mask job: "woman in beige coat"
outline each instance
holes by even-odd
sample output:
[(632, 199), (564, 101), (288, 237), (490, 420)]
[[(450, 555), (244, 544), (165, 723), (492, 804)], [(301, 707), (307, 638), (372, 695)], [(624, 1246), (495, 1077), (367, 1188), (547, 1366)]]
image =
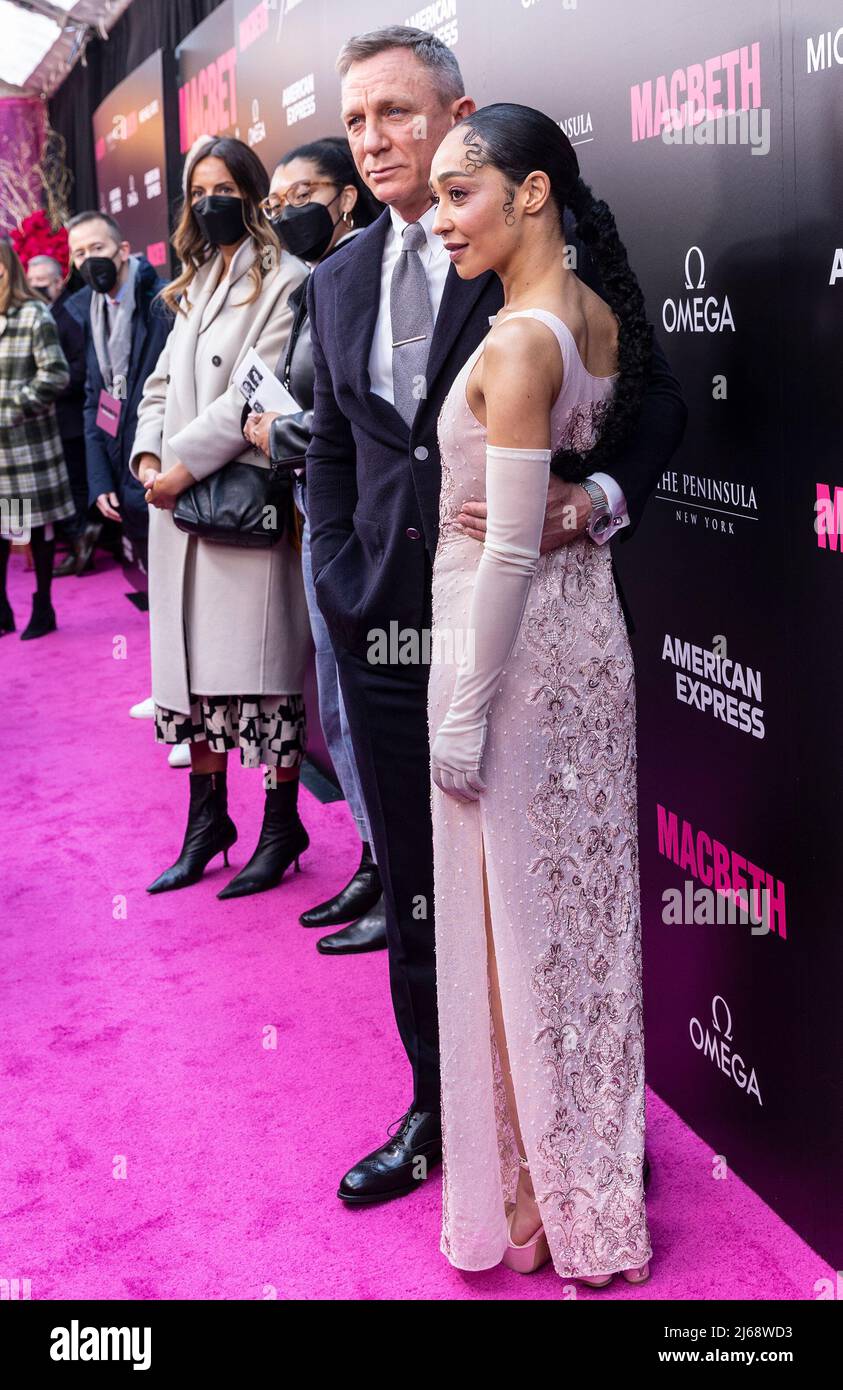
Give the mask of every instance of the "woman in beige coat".
[(173, 243), (184, 270), (162, 295), (176, 314), (174, 329), (143, 392), (130, 470), (145, 486), (150, 509), (149, 594), (156, 740), (191, 744), (190, 812), (181, 855), (147, 890), (156, 894), (197, 882), (211, 858), (230, 849), (238, 834), (227, 812), (226, 752), (237, 747), (244, 766), (266, 765), (264, 825), (253, 858), (218, 896), (238, 896), (272, 887), (310, 842), (296, 810), (299, 775), (306, 739), (303, 683), (311, 642), (299, 551), (289, 532), (268, 550), (234, 547), (188, 536), (175, 526), (171, 512), (181, 492), (236, 459), (267, 466), (259, 452), (245, 445), (241, 431), (242, 397), (231, 379), (237, 365), (251, 346), (273, 367), (288, 340), (292, 319), (287, 296), (306, 275), (306, 267), (283, 251), (258, 208), (268, 189), (268, 175), (254, 152), (239, 139), (204, 139), (189, 153), (185, 173), (185, 203)]

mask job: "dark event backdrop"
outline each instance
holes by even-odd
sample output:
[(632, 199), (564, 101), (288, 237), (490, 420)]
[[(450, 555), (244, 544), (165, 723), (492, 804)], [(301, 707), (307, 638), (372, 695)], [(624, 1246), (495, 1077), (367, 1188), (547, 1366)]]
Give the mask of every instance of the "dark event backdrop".
[(134, 251), (141, 252), (166, 276), (170, 257), (167, 170), (167, 137), (164, 112), (164, 69), (163, 56), (160, 50), (148, 58), (117, 86), (94, 112), (92, 123), (97, 174), (99, 210), (116, 218)]
[[(843, 655), (839, 644), (843, 557), (843, 472), (839, 457), (843, 273), (842, 171), (843, 29), (836, 0), (722, 0), (626, 3), (611, 0), (439, 0), (414, 10), (376, 0), (349, 9), (333, 0), (226, 0), (223, 5), (166, 6), (203, 24), (192, 36), (169, 15), (168, 41), (180, 49), (177, 92), (180, 139), (169, 144), (174, 188), (187, 138), (221, 123), (254, 146), (269, 169), (292, 145), (340, 130), (334, 58), (345, 36), (395, 21), (432, 29), (454, 48), (477, 105), (505, 99), (538, 106), (560, 122), (577, 148), (584, 176), (611, 205), (646, 295), (650, 316), (684, 388), (691, 413), (687, 436), (631, 543), (617, 553), (634, 617), (639, 720), (639, 811), (648, 1081), (711, 1146), (713, 1182), (734, 1170), (837, 1268), (843, 1268), (843, 1210), (836, 1181), (843, 1159), (839, 998), (843, 961), (833, 874), (843, 860), (843, 826), (839, 790), (843, 765)], [(666, 893), (692, 895), (712, 884), (721, 889), (755, 883), (769, 893), (770, 929), (668, 916)], [(96, 81), (121, 78), (151, 52), (153, 1), (132, 8), (115, 28), (122, 68), (96, 44)], [(743, 143), (701, 143), (698, 121), (728, 108), (747, 112)], [(66, 134), (76, 70), (51, 106), (54, 124)], [(78, 129), (70, 146), (83, 198), (89, 157)], [(671, 135), (670, 106), (685, 109), (684, 124)]]

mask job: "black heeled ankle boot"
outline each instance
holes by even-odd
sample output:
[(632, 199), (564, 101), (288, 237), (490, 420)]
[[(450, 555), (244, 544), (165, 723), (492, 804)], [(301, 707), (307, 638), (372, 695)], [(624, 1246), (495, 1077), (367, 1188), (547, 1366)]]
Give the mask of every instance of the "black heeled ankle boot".
[(188, 820), (181, 852), (176, 862), (159, 876), (146, 890), (150, 893), (158, 893), (189, 886), (200, 879), (209, 861), (221, 851), (224, 855), (224, 862), (228, 866), (228, 850), (237, 841), (237, 830), (227, 811), (227, 785), (225, 772), (203, 773), (190, 772), (190, 798)]
[(266, 788), (263, 822), (257, 846), (250, 860), (216, 896), (221, 899), (250, 895), (268, 890), (280, 883), (287, 868), (295, 859), (296, 871), (300, 870), (299, 857), (309, 846), (309, 836), (298, 815), (297, 804), (299, 777)]
[(378, 868), (372, 857), (369, 843), (363, 841), (360, 864), (348, 884), (330, 899), (301, 914), (299, 920), (304, 927), (320, 927), (337, 925), (363, 917), (378, 903), (382, 893), (382, 887)]
[(45, 596), (36, 591), (33, 597), (33, 606), (31, 618), (27, 626), (20, 635), (20, 640), (29, 640), (41, 637), (55, 631), (57, 627), (56, 616), (49, 595)]
[(7, 598), (0, 600), (0, 636), (15, 631), (15, 621), (13, 611)]

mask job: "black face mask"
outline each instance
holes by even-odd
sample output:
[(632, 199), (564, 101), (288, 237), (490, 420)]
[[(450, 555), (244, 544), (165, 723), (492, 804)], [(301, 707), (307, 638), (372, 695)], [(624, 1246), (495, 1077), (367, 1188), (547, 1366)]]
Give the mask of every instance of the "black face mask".
[(105, 256), (91, 256), (86, 259), (80, 269), (80, 274), (88, 286), (97, 293), (104, 294), (110, 293), (117, 284), (118, 276), (118, 269), (113, 259)]
[(244, 203), (242, 198), (229, 195), (206, 195), (193, 205), (193, 210), (203, 238), (212, 246), (227, 246), (238, 243), (248, 232), (244, 219)]
[[(287, 207), (280, 216), (272, 220), (271, 225), (285, 248), (293, 255), (300, 259), (311, 262), (319, 260), (330, 244), (336, 224), (328, 210), (330, 205), (312, 201), (301, 206)], [(331, 202), (336, 200), (338, 193)]]

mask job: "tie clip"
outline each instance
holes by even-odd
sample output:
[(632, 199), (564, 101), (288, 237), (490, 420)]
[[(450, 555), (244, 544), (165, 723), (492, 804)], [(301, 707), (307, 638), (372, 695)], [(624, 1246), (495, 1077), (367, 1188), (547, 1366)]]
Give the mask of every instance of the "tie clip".
[(428, 335), (424, 334), (395, 342), (392, 343), (392, 347), (394, 347), (417, 341), (424, 341)]

